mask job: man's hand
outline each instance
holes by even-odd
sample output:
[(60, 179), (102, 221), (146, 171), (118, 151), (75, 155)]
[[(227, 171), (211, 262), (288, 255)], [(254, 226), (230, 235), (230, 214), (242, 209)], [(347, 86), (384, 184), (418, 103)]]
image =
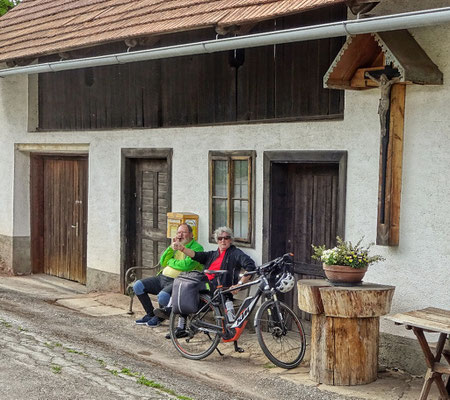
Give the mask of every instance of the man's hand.
[(180, 239), (177, 234), (177, 236), (175, 236), (172, 240), (172, 241), (171, 245), (172, 249), (177, 250), (175, 247), (176, 245), (180, 243), (181, 239)]
[(173, 242), (171, 247), (176, 251), (177, 250), (182, 251), (184, 249), (184, 245), (179, 241), (178, 240), (174, 240), (174, 242)]

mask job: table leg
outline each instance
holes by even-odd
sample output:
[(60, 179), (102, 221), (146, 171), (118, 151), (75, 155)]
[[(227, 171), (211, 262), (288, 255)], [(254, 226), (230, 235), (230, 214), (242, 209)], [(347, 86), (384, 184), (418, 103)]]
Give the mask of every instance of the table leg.
[[(448, 347), (444, 350), (443, 355), (449, 365), (450, 365), (450, 334), (447, 340)], [(448, 374), (446, 388), (448, 394), (450, 395), (450, 374)]]
[(426, 400), (430, 391), (431, 387), (431, 385), (434, 379), (432, 371), (429, 368), (426, 373), (424, 382), (419, 398), (419, 400)]
[(421, 328), (411, 327), (418, 340), (423, 352), (428, 369), (426, 374), (424, 383), (419, 400), (426, 400), (430, 390), (432, 382), (435, 381), (440, 393), (441, 399), (445, 400), (449, 399), (448, 392), (443, 381), (441, 372), (434, 371), (434, 365), (439, 362), (444, 346), (447, 335), (441, 332), (438, 342), (435, 356), (431, 351), (429, 345)]

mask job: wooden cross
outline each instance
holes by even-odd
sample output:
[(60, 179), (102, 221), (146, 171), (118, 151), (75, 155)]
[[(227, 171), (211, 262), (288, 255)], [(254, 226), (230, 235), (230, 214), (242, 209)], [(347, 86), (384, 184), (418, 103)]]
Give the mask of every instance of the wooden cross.
[(380, 129), (381, 133), (380, 148), (379, 177), (377, 234), (376, 244), (394, 246), (399, 245), (399, 234), (402, 168), (404, 121), (406, 85), (397, 83), (399, 79), (396, 75), (396, 71), (388, 67), (378, 72), (378, 79), (373, 73), (366, 72), (365, 76), (380, 85), (381, 94), (378, 112), (380, 116)]

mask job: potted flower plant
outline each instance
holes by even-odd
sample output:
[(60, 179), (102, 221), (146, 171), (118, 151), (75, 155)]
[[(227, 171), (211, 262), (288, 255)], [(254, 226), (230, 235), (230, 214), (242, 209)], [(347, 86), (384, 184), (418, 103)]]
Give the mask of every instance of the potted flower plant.
[(337, 238), (337, 244), (334, 248), (326, 249), (325, 245), (319, 246), (312, 245), (314, 252), (312, 259), (323, 261), (323, 268), (326, 276), (331, 283), (345, 285), (355, 285), (360, 283), (369, 265), (376, 262), (384, 260), (383, 256), (377, 255), (369, 255), (369, 250), (374, 243), (370, 243), (367, 247), (361, 246), (362, 238), (354, 245), (349, 241), (345, 241), (338, 236)]

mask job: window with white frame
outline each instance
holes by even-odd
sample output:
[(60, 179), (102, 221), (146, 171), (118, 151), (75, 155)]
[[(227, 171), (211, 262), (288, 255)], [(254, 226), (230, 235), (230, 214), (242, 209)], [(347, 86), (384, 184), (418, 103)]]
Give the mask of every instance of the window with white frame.
[(253, 246), (254, 214), (253, 210), (254, 204), (254, 167), (255, 151), (232, 151), (226, 152), (210, 151), (209, 156), (209, 170), (210, 188), (209, 192), (210, 210), (209, 214), (210, 240), (213, 240), (213, 233), (215, 229), (221, 226), (227, 226), (233, 229), (236, 244), (247, 246)]

